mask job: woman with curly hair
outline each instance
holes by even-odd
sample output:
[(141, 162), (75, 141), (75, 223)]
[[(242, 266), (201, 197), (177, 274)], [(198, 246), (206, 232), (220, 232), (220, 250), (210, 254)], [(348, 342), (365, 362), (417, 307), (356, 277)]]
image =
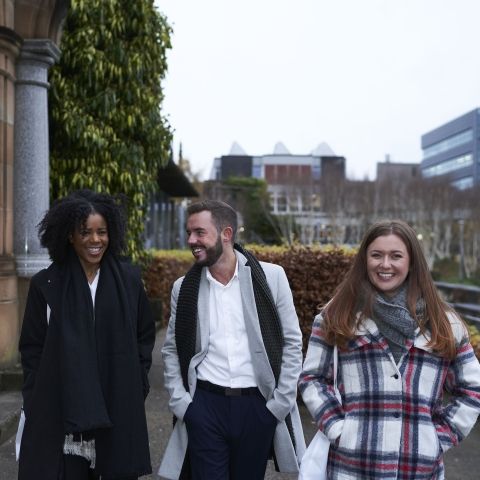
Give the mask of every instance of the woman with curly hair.
[(46, 247), (52, 260), (50, 267), (38, 273), (31, 279), (19, 346), (24, 374), (23, 392), (25, 423), (20, 449), (19, 480), (38, 478), (43, 480), (134, 479), (151, 472), (148, 437), (144, 405), (149, 388), (147, 377), (155, 338), (155, 328), (139, 272), (128, 262), (121, 259), (125, 244), (125, 221), (122, 208), (115, 197), (86, 190), (80, 190), (56, 201), (47, 212), (38, 227), (41, 245)]
[[(367, 231), (349, 272), (332, 299), (315, 319), (299, 385), (302, 397), (319, 428), (330, 441), (327, 475), (329, 479), (444, 479), (443, 454), (466, 437), (475, 423), (480, 410), (480, 366), (469, 342), (467, 331), (461, 319), (440, 297), (435, 287), (415, 231), (404, 221), (376, 223)], [(336, 397), (333, 384), (335, 348), (338, 353), (337, 384), (341, 402)]]

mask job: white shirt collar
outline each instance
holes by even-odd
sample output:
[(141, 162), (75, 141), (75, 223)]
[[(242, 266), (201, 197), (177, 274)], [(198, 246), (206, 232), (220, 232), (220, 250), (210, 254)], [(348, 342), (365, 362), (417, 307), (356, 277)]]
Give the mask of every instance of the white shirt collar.
[(238, 278), (238, 259), (236, 259), (236, 264), (234, 273), (232, 277), (226, 285), (224, 285), (220, 282), (215, 279), (212, 275), (209, 268), (207, 268), (206, 273), (206, 278), (212, 283), (216, 285), (219, 285), (225, 288), (226, 288), (231, 285), (231, 284), (235, 278)]

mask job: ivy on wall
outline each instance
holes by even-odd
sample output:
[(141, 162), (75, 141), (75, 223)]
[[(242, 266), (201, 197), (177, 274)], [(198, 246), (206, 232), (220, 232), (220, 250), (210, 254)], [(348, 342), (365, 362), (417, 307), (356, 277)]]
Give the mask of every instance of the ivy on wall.
[(52, 200), (61, 197), (78, 188), (87, 188), (113, 194), (124, 193), (128, 199), (128, 253), (136, 258), (141, 250), (145, 211), (149, 193), (156, 189), (159, 168), (167, 162), (172, 135), (169, 125), (161, 111), (163, 96), (161, 82), (167, 70), (166, 51), (171, 47), (170, 40), (171, 29), (164, 16), (157, 11), (152, 0), (72, 0), (61, 41), (61, 60), (50, 72), (50, 174)]

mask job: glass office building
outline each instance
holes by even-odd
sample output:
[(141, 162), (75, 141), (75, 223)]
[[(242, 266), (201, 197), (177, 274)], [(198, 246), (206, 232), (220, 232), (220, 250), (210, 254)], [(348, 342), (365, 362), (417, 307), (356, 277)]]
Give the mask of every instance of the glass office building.
[(480, 183), (479, 145), (480, 139), (480, 109), (475, 109), (421, 136), (421, 144), (423, 155), (421, 165), (422, 177), (429, 178), (440, 176), (448, 176), (452, 184), (460, 189), (467, 189)]

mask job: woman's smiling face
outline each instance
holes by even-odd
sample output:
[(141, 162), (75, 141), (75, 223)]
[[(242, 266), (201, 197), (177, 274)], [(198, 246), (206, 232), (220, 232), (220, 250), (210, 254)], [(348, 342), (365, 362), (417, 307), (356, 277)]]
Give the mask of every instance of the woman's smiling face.
[(390, 296), (395, 294), (405, 281), (409, 273), (410, 261), (410, 257), (406, 246), (399, 236), (392, 234), (388, 234), (376, 238), (367, 248), (367, 272), (369, 280), (376, 289)]
[(99, 266), (102, 258), (108, 246), (109, 241), (107, 224), (103, 216), (97, 213), (91, 213), (84, 224), (74, 231), (70, 240), (74, 249), (78, 256), (85, 272), (95, 271)]

